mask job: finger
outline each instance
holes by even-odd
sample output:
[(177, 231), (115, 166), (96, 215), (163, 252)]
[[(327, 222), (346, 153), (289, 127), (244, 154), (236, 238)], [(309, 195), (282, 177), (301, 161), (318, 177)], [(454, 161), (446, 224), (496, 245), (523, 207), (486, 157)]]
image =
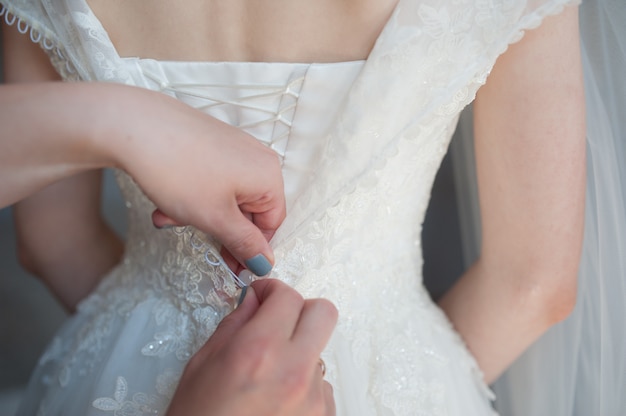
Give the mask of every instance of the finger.
[(312, 359), (317, 361), (320, 353), (323, 351), (332, 333), (337, 321), (338, 312), (336, 308), (330, 301), (323, 299), (308, 299), (304, 303), (300, 317), (293, 334), (292, 341), (294, 342), (304, 358)]
[(300, 294), (286, 284), (275, 279), (263, 279), (250, 284), (254, 288), (260, 305), (257, 312), (250, 321), (250, 327), (255, 327), (257, 333), (274, 337), (279, 337), (284, 340), (290, 340), (300, 316), (301, 311), (304, 304), (304, 300)]
[(252, 218), (253, 223), (257, 226), (263, 235), (265, 239), (269, 242), (272, 238), (285, 217), (284, 213), (281, 213), (277, 211), (267, 212), (258, 214), (254, 214)]
[(176, 226), (182, 225), (175, 221), (158, 209), (156, 209), (152, 214), (152, 221), (155, 227), (160, 229), (165, 228)]
[(261, 231), (254, 223), (247, 219), (237, 206), (234, 206), (220, 213), (219, 219), (210, 225), (211, 229), (211, 234), (217, 238), (222, 244), (225, 249), (228, 250), (239, 263), (244, 265), (257, 276), (265, 276), (271, 271), (272, 265), (274, 259), (272, 251), (267, 240)]
[(318, 358), (317, 364), (315, 367), (315, 373), (320, 377), (318, 378), (323, 379), (325, 375), (326, 371), (326, 365), (322, 358)]
[(336, 406), (334, 398), (334, 394), (332, 386), (329, 382), (325, 381), (323, 383), (323, 391), (324, 399), (326, 406), (326, 411), (325, 416), (336, 416)]
[(240, 206), (242, 209), (251, 212), (251, 221), (261, 230), (267, 241), (270, 241), (276, 231), (280, 227), (286, 216), (286, 206), (283, 198), (279, 201), (276, 201), (270, 206), (263, 210), (255, 210), (255, 207), (251, 207), (246, 204)]

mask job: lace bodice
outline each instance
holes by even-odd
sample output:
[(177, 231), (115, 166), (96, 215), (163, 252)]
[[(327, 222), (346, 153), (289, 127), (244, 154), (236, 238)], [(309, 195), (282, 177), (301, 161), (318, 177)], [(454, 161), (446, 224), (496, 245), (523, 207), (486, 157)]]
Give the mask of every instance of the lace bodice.
[[(139, 85), (165, 92), (223, 121), (243, 129), (277, 152), (281, 158), (288, 209), (315, 168), (315, 161), (319, 156), (321, 142), (318, 138), (325, 135), (341, 103), (364, 62), (321, 64), (203, 63), (163, 62), (134, 59), (124, 59), (128, 72), (136, 77)], [(150, 220), (150, 214), (155, 208), (128, 176), (119, 171), (118, 179), (127, 204), (130, 225), (125, 258), (119, 276), (137, 276), (146, 271), (150, 273), (158, 263), (177, 284), (168, 288), (176, 293), (176, 298), (192, 302), (193, 308), (208, 307), (215, 308), (214, 299), (208, 302), (203, 294), (216, 294), (224, 301), (219, 316), (228, 311), (235, 291), (234, 280), (219, 262), (218, 248), (210, 238), (188, 226), (171, 230), (156, 230)], [(151, 288), (167, 286), (159, 279), (150, 279)], [(206, 156), (207, 163), (211, 163), (211, 155)], [(120, 287), (118, 282), (110, 286)]]
[[(363, 66), (363, 61), (328, 64), (301, 64), (281, 63), (277, 64), (234, 62), (209, 63), (205, 62), (160, 62), (148, 59), (125, 58), (125, 62), (129, 73), (133, 74), (139, 85), (166, 93), (220, 120), (244, 130), (275, 151), (280, 156), (285, 184), (285, 191), (288, 208), (302, 190), (304, 184), (315, 168), (315, 162), (320, 156), (322, 142), (320, 138), (326, 135), (354, 80)], [(211, 156), (207, 154), (207, 163), (211, 163)]]

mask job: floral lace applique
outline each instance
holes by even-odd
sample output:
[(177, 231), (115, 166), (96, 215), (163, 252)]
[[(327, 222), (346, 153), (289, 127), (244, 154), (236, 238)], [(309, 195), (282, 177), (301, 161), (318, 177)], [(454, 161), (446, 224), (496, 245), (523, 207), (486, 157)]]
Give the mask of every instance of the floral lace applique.
[(154, 339), (142, 348), (141, 353), (146, 356), (163, 357), (173, 352), (178, 360), (186, 362), (200, 346), (214, 331), (222, 316), (215, 309), (210, 306), (194, 309), (191, 316), (179, 310), (166, 300), (161, 300), (154, 309), (153, 314), (158, 326), (165, 326), (164, 330), (155, 334)]
[(166, 407), (164, 399), (153, 395), (149, 395), (145, 393), (135, 393), (129, 398), (128, 396), (129, 392), (128, 383), (124, 377), (119, 376), (116, 381), (116, 386), (112, 397), (102, 397), (94, 400), (92, 404), (94, 408), (107, 412), (111, 412), (116, 416), (141, 416), (158, 415), (161, 409)]

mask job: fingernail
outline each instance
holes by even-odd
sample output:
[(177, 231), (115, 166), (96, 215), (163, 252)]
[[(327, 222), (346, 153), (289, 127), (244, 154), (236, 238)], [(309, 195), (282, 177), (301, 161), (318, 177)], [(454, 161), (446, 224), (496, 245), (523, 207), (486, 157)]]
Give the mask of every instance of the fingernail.
[(245, 269), (240, 272), (238, 276), (239, 280), (245, 284), (246, 285), (248, 285), (252, 283), (255, 277), (251, 271), (247, 269)]
[(264, 276), (270, 273), (272, 267), (270, 263), (263, 254), (259, 254), (245, 261), (246, 267), (253, 273), (258, 276)]
[(244, 301), (247, 291), (248, 286), (243, 286), (241, 290), (241, 293), (237, 302), (236, 307), (239, 307), (242, 303)]

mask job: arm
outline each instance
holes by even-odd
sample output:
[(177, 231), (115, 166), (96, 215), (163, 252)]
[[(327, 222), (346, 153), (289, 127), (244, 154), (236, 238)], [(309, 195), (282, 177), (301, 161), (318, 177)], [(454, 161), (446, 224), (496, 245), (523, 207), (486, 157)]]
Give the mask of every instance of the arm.
[[(23, 83), (15, 86), (4, 86), (0, 96), (2, 129), (0, 144), (0, 204), (7, 205), (47, 187), (44, 191), (16, 205), (20, 256), (29, 270), (45, 275), (44, 279), (70, 308), (95, 285), (100, 276), (118, 260), (120, 251), (119, 241), (109, 248), (100, 245), (112, 243), (115, 238), (102, 223), (98, 212), (99, 176), (91, 171), (106, 166), (121, 168), (131, 175), (160, 210), (155, 222), (189, 224), (216, 237), (240, 264), (259, 255), (266, 259), (264, 268), (252, 271), (261, 276), (267, 273), (274, 256), (268, 242), (286, 215), (280, 162), (276, 154), (249, 135), (162, 94), (128, 86), (92, 83), (53, 83), (23, 84), (28, 82), (57, 79), (42, 51), (13, 28), (5, 28), (5, 73), (8, 81)], [(80, 250), (74, 251), (72, 247), (80, 249), (91, 247), (100, 259), (94, 259)], [(46, 241), (65, 242), (54, 248)], [(152, 122), (145, 123), (147, 114)]]
[(566, 317), (575, 304), (577, 272), (583, 232), (585, 169), (585, 114), (579, 46), (577, 9), (568, 7), (560, 16), (547, 18), (541, 27), (526, 34), (522, 41), (514, 45), (498, 60), (486, 84), (479, 90), (475, 103), (475, 139), (482, 226), (482, 246), (480, 258), (442, 299), (440, 303), (476, 358), (488, 382), (492, 381), (519, 355), (550, 326)]
[(77, 302), (93, 289), (102, 275), (117, 263), (121, 255), (123, 244), (100, 217), (100, 171), (85, 169), (101, 167), (96, 160), (89, 160), (76, 134), (80, 113), (63, 110), (65, 96), (56, 94), (56, 87), (47, 89), (26, 85), (34, 82), (59, 80), (46, 55), (38, 46), (12, 28), (6, 27), (3, 32), (4, 46), (4, 73), (6, 82), (25, 84), (21, 86), (3, 87), (1, 98), (2, 109), (0, 113), (2, 129), (0, 172), (3, 181), (0, 194), (0, 204), (4, 206), (32, 194), (14, 206), (14, 213), (18, 252), (21, 264), (30, 272), (40, 277), (67, 310), (73, 310)]

